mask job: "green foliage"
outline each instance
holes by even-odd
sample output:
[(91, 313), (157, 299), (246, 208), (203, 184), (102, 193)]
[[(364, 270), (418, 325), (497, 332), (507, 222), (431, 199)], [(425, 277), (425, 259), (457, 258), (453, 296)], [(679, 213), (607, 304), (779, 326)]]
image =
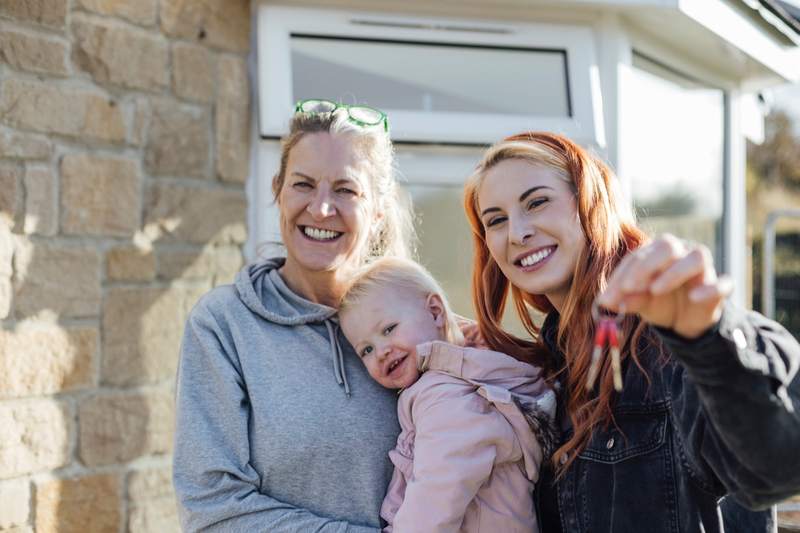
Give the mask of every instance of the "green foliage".
[[(792, 132), (792, 120), (785, 112), (779, 110), (771, 112), (766, 118), (765, 125), (765, 141), (760, 145), (749, 143), (747, 149), (748, 170), (757, 176), (764, 184), (775, 185), (782, 185), (793, 190), (800, 190), (800, 139)], [(748, 176), (752, 179), (756, 176)]]

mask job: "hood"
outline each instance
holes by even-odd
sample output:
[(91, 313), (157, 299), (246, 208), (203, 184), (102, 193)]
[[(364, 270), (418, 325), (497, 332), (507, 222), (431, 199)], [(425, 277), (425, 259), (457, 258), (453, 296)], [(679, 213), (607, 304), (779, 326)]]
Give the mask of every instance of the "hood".
[(248, 265), (239, 272), (235, 281), (235, 286), (241, 300), (252, 312), (273, 323), (289, 326), (295, 326), (310, 323), (320, 323), (332, 318), (336, 315), (336, 309), (304, 299), (291, 291), (277, 271), (285, 262), (285, 258), (272, 258), (259, 263)]
[(346, 395), (350, 397), (350, 389), (345, 371), (343, 350), (339, 341), (338, 324), (336, 317), (337, 310), (331, 307), (309, 301), (294, 293), (285, 283), (277, 270), (285, 264), (285, 258), (271, 258), (259, 263), (248, 265), (238, 273), (235, 282), (235, 287), (240, 299), (250, 311), (266, 320), (279, 325), (296, 327), (311, 324), (325, 324), (330, 345), (333, 373), (338, 384), (342, 386)]

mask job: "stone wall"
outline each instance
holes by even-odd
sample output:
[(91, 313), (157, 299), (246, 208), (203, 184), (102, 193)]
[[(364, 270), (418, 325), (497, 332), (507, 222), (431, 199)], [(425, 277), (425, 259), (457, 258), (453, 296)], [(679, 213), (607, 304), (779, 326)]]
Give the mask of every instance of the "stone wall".
[(201, 294), (217, 284), (230, 281), (242, 264), (246, 209), (244, 183), (249, 172), (250, 100), (246, 57), (250, 40), (250, 3), (245, 0), (0, 0), (0, 532), (161, 532), (178, 530), (170, 479), (174, 381), (180, 339), (186, 315)]

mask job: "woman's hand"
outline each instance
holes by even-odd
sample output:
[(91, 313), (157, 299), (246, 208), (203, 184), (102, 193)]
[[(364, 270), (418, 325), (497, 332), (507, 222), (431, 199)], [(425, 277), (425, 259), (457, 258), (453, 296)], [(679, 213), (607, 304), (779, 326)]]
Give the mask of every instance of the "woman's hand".
[(607, 288), (598, 298), (597, 303), (611, 310), (638, 314), (647, 323), (672, 330), (680, 336), (691, 339), (699, 337), (719, 321), (724, 300), (732, 292), (732, 284), (727, 276), (718, 277), (709, 250), (705, 246), (686, 243), (671, 235), (667, 234), (645, 245), (624, 257), (609, 279)]
[(454, 317), (459, 327), (464, 338), (464, 346), (474, 348), (488, 348), (486, 341), (481, 333), (477, 322), (459, 315), (455, 314)]

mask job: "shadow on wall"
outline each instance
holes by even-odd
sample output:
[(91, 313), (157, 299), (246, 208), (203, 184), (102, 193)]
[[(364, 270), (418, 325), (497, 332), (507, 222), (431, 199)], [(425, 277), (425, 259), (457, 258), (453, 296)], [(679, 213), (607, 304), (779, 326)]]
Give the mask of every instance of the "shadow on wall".
[(243, 263), (240, 248), (244, 238), (245, 199), (241, 191), (207, 193), (178, 186), (155, 185), (148, 190), (143, 228), (130, 243), (104, 250), (108, 242), (23, 236), (13, 224), (0, 224), (0, 308), (4, 319), (0, 324), (0, 425), (5, 433), (0, 448), (0, 500), (17, 515), (0, 518), (0, 528), (27, 523), (35, 517), (35, 531), (69, 532), (119, 531), (119, 524), (125, 520), (125, 531), (178, 531), (170, 475), (170, 454), (172, 449), (174, 380), (185, 317), (201, 295), (217, 284), (230, 282)]

